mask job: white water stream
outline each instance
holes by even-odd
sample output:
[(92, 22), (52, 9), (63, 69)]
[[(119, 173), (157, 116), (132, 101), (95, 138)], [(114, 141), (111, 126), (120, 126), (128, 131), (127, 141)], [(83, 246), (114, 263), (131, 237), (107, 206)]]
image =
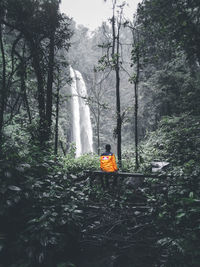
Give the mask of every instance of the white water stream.
[(90, 115), (90, 111), (89, 107), (86, 102), (87, 94), (87, 89), (84, 81), (82, 76), (80, 72), (76, 70), (73, 70), (70, 66), (70, 73), (72, 80), (71, 88), (72, 100), (72, 120), (73, 118), (72, 140), (76, 145), (76, 157), (78, 157), (83, 154), (91, 152), (93, 152), (93, 134), (91, 120)]

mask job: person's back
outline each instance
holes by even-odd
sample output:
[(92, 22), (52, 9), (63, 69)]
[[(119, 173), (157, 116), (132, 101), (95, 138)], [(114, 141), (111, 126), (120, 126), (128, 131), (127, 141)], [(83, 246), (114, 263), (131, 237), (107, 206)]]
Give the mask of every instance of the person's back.
[(102, 155), (101, 153), (100, 162), (100, 167), (102, 171), (109, 172), (114, 172), (118, 170), (115, 158), (115, 155), (110, 151), (111, 149), (111, 147), (108, 143), (105, 148), (106, 148), (106, 150)]

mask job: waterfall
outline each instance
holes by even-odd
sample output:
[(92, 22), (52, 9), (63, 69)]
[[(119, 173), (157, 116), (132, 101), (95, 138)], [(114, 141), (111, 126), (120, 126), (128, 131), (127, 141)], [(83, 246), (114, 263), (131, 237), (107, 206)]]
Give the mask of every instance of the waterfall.
[(79, 103), (79, 99), (77, 89), (77, 85), (75, 72), (70, 66), (70, 75), (72, 79), (71, 89), (72, 99), (72, 136), (73, 140), (72, 140), (76, 145), (76, 155), (77, 157), (81, 155), (81, 147), (80, 122), (80, 118)]
[(72, 126), (72, 137), (73, 141), (76, 145), (76, 157), (78, 157), (83, 154), (91, 152), (93, 152), (93, 134), (90, 115), (90, 111), (89, 107), (86, 102), (87, 94), (87, 89), (84, 81), (82, 76), (80, 72), (76, 70), (73, 70), (70, 66), (70, 75), (72, 79), (71, 89), (72, 99), (72, 117), (73, 121)]

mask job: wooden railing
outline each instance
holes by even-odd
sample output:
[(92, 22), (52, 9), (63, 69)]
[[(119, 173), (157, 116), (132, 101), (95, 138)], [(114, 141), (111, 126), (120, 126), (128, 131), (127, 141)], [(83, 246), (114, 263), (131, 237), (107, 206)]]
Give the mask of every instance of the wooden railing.
[(166, 175), (152, 174), (133, 173), (121, 172), (111, 172), (95, 171), (91, 171), (85, 170), (84, 173), (86, 177), (89, 177), (90, 181), (90, 185), (92, 186), (95, 179), (99, 179), (101, 184), (103, 188), (109, 187), (110, 185), (111, 180), (112, 182), (112, 187), (114, 187), (116, 186), (118, 182), (118, 178), (124, 178), (129, 177), (138, 178), (142, 180), (145, 178), (164, 178), (168, 177)]

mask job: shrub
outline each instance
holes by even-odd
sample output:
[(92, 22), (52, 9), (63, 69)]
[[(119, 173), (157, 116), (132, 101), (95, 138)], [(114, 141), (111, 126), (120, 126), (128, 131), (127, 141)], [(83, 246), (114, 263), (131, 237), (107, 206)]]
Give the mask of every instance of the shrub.
[(143, 146), (144, 158), (147, 163), (154, 159), (169, 161), (171, 166), (170, 171), (165, 179), (146, 179), (147, 185), (146, 190), (146, 194), (149, 203), (152, 207), (152, 215), (154, 218), (154, 222), (158, 235), (158, 245), (163, 249), (165, 266), (198, 266), (200, 259), (200, 247), (199, 236), (200, 232), (198, 215), (200, 211), (199, 205), (200, 201), (199, 197), (200, 193), (200, 170), (199, 163), (200, 141), (199, 135), (200, 131), (200, 125), (199, 118), (185, 114), (180, 117), (167, 117), (162, 120), (159, 129), (150, 134)]

